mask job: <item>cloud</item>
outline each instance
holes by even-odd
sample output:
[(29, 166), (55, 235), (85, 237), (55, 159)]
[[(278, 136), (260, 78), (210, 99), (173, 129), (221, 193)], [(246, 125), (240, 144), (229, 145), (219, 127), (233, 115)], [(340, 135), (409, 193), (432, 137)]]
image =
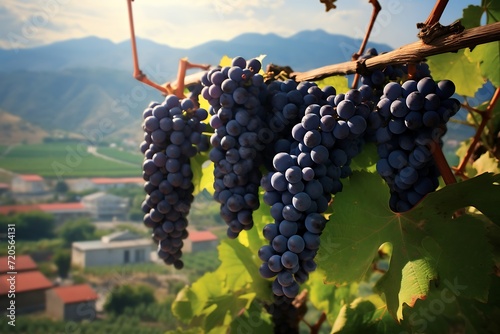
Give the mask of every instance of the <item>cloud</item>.
[[(322, 29), (330, 33), (342, 34), (357, 38), (363, 38), (371, 14), (372, 6), (365, 0), (342, 1), (334, 11), (326, 12), (319, 0), (306, 1), (302, 0), (207, 0), (185, 1), (150, 1), (133, 1), (136, 35), (156, 42), (182, 48), (188, 48), (212, 40), (229, 40), (245, 32), (266, 33), (274, 33), (286, 37), (303, 30), (311, 30)], [(7, 48), (32, 47), (66, 39), (77, 38), (92, 35), (118, 42), (129, 38), (128, 15), (126, 1), (78, 0), (3, 0), (0, 6), (0, 47)], [(396, 47), (416, 40), (416, 32), (415, 23), (425, 19), (433, 5), (430, 1), (416, 4), (408, 0), (386, 0), (382, 5), (386, 15), (380, 14), (373, 32), (372, 41), (384, 42)], [(462, 9), (449, 6), (445, 14), (459, 18)], [(394, 8), (402, 9), (394, 13)], [(466, 0), (456, 0), (461, 3)]]

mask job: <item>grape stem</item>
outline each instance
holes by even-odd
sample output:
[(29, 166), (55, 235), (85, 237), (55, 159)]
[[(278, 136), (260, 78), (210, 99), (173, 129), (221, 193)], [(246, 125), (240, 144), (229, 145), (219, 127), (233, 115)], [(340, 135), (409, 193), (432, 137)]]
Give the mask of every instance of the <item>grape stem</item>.
[[(355, 61), (362, 55), (365, 49), (375, 22), (379, 12), (380, 12), (382, 8), (378, 0), (369, 0), (369, 2), (373, 5), (373, 9), (369, 25), (368, 26), (367, 31), (365, 35), (359, 50), (358, 51), (358, 52), (352, 55), (352, 60)], [(353, 81), (352, 87), (353, 89), (357, 88), (358, 83), (359, 79), (359, 75), (357, 72), (356, 74)]]
[(459, 33), (454, 33), (436, 38), (432, 44), (426, 44), (422, 41), (418, 41), (401, 47), (393, 51), (386, 53), (364, 60), (363, 66), (360, 66), (360, 60), (356, 61), (351, 61), (322, 67), (304, 72), (294, 72), (292, 75), (296, 81), (314, 81), (337, 75), (341, 75), (354, 74), (361, 70), (373, 70), (384, 67), (388, 65), (393, 65), (419, 62), (428, 57), (434, 55), (457, 51), (457, 50), (500, 40), (500, 22), (496, 22), (478, 27), (467, 29)]
[(474, 137), (472, 143), (471, 143), (465, 156), (461, 161), (458, 167), (456, 168), (455, 173), (458, 176), (464, 176), (466, 166), (469, 161), (474, 153), (475, 149), (486, 126), (492, 116), (493, 110), (500, 97), (500, 87), (496, 89), (496, 90), (485, 111), (480, 111), (476, 109), (472, 108), (472, 110), (478, 112), (481, 116), (481, 123), (477, 129)]
[(421, 29), (418, 35), (419, 38), (426, 43), (430, 43), (434, 39), (448, 29), (456, 29), (457, 27), (454, 23), (448, 27), (444, 27), (438, 23), (448, 3), (448, 0), (437, 0), (434, 7), (425, 22), (421, 23), (417, 23), (417, 28)]
[(443, 153), (440, 145), (434, 141), (431, 141), (430, 145), (429, 145), (434, 159), (437, 167), (446, 185), (453, 184), (457, 182), (453, 173)]
[(209, 69), (211, 65), (203, 64), (195, 64), (188, 62), (187, 58), (180, 58), (178, 70), (177, 80), (171, 83), (170, 82), (160, 85), (149, 79), (142, 71), (139, 66), (138, 56), (135, 33), (132, 8), (132, 0), (127, 0), (130, 31), (131, 39), (133, 63), (133, 77), (137, 80), (158, 90), (164, 95), (174, 94), (180, 98), (184, 98), (184, 89), (186, 86), (200, 82), (203, 72), (199, 72), (194, 75), (187, 77), (186, 72), (188, 69), (197, 68), (205, 71)]

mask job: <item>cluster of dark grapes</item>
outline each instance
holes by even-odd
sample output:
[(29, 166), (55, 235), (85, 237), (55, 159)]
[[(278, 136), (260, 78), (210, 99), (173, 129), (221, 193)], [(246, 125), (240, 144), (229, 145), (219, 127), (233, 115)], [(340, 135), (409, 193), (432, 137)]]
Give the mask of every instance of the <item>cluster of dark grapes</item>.
[[(372, 71), (361, 76), (361, 84), (368, 86), (373, 89), (374, 102), (376, 103), (383, 93), (383, 89), (386, 84), (390, 82), (404, 82), (408, 77), (408, 65), (400, 65), (398, 66), (388, 65), (383, 68)], [(429, 66), (424, 61), (411, 66), (415, 66), (413, 75), (413, 79), (417, 81), (425, 77), (429, 77), (430, 73)], [(377, 56), (378, 54), (377, 50), (373, 48), (369, 48), (359, 59), (368, 59)]]
[(208, 115), (207, 111), (196, 107), (191, 99), (180, 99), (173, 95), (168, 95), (161, 104), (153, 102), (143, 111), (143, 118), (144, 140), (141, 144), (140, 148), (145, 157), (143, 164), (143, 177), (145, 181), (144, 189), (147, 195), (142, 205), (142, 209), (145, 214), (143, 222), (146, 226), (153, 229), (153, 237), (158, 243), (158, 256), (167, 264), (173, 264), (178, 270), (184, 266), (181, 259), (183, 240), (189, 235), (186, 229), (188, 225), (187, 216), (194, 198), (192, 194), (194, 189), (192, 181), (193, 174), (191, 169), (190, 158), (194, 157), (199, 151), (208, 148), (208, 139), (201, 134), (205, 131), (205, 125), (202, 121), (206, 119)]
[(362, 93), (356, 89), (344, 94), (335, 95), (335, 91), (331, 89), (322, 90), (312, 83), (297, 85), (308, 86), (307, 92), (316, 96), (303, 112), (298, 111), (302, 119), (291, 128), (292, 139), (290, 145), (279, 144), (273, 159), (273, 170), (264, 177), (261, 184), (265, 191), (264, 200), (266, 204), (271, 206), (271, 212), (274, 222), (265, 226), (263, 231), (264, 237), (271, 243), (259, 249), (259, 257), (263, 262), (260, 268), (261, 275), (266, 278), (276, 277), (272, 287), (274, 295), (292, 299), (299, 293), (299, 285), (307, 280), (310, 273), (317, 268), (314, 259), (320, 244), (320, 236), (327, 221), (322, 214), (327, 210), (331, 197), (342, 190), (341, 178), (348, 177), (351, 173), (349, 165), (352, 158), (359, 153), (361, 140), (367, 127), (367, 119), (370, 114), (370, 109), (362, 100)]
[(232, 65), (207, 72), (202, 79), (203, 88), (202, 93), (203, 97), (208, 100), (211, 106), (210, 111), (211, 116), (210, 125), (215, 129), (215, 133), (211, 136), (212, 149), (209, 154), (210, 159), (214, 164), (214, 199), (221, 204), (220, 210), (221, 216), (228, 226), (227, 232), (228, 238), (236, 238), (242, 230), (247, 230), (253, 227), (252, 212), (259, 208), (258, 192), (261, 175), (260, 166), (262, 162), (262, 152), (264, 148), (272, 139), (272, 134), (266, 133), (263, 119), (264, 111), (261, 102), (261, 98), (266, 90), (263, 76), (258, 73), (261, 68), (261, 64), (256, 58), (248, 61), (241, 57), (237, 57), (232, 60)]
[(455, 91), (454, 83), (446, 79), (437, 83), (428, 76), (418, 81), (408, 80), (401, 85), (394, 82), (389, 83), (384, 87), (382, 96), (373, 113), (375, 118), (378, 117), (381, 125), (376, 132), (376, 138), (380, 160), (377, 163), (377, 171), (388, 184), (391, 192), (389, 207), (396, 212), (403, 212), (409, 210), (419, 202), (423, 197), (437, 188), (438, 184), (439, 171), (435, 164), (432, 153), (433, 145), (442, 145), (441, 138), (446, 131), (446, 123), (460, 108), (459, 101), (451, 97)]

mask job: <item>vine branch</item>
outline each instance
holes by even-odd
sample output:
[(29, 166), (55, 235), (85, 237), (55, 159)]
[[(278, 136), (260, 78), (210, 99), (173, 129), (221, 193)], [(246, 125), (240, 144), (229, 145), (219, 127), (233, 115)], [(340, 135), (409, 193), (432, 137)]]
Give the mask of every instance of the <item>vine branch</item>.
[(500, 88), (497, 88), (488, 106), (484, 112), (480, 112), (481, 118), (481, 122), (479, 126), (476, 131), (475, 135), (471, 144), (469, 147), (465, 157), (464, 157), (455, 171), (456, 175), (464, 176), (465, 169), (467, 164), (470, 160), (473, 154), (483, 132), (488, 122), (491, 118), (493, 109), (500, 98)]
[(488, 25), (467, 29), (460, 33), (443, 36), (438, 37), (429, 44), (419, 41), (403, 46), (396, 50), (386, 53), (364, 60), (362, 65), (357, 61), (351, 61), (323, 67), (304, 72), (293, 72), (291, 76), (294, 76), (296, 81), (316, 81), (331, 76), (353, 74), (368, 70), (373, 70), (384, 66), (402, 64), (421, 61), (429, 56), (450, 52), (455, 52), (460, 49), (467, 48), (472, 48), (477, 45), (496, 41), (500, 41), (500, 22), (496, 22)]

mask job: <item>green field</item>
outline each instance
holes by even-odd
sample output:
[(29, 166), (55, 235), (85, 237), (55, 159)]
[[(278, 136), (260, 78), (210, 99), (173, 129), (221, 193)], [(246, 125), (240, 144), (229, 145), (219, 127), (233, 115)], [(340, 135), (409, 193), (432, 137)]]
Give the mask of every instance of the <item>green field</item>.
[(98, 147), (97, 152), (103, 155), (105, 155), (111, 158), (135, 164), (137, 164), (139, 167), (142, 163), (144, 158), (142, 154), (141, 155), (139, 149), (137, 149), (137, 152), (133, 152), (120, 150), (116, 148), (106, 147)]
[(35, 144), (27, 145), (19, 145), (15, 147), (7, 154), (0, 158), (0, 168), (2, 168), (16, 173), (33, 174), (37, 174), (47, 178), (88, 177), (132, 177), (141, 175), (140, 163), (135, 167), (127, 163), (120, 163), (93, 156), (87, 152), (87, 146), (83, 144), (79, 144), (72, 142), (66, 143)]
[(0, 145), (0, 157), (2, 155), (7, 148), (9, 146), (4, 146)]

